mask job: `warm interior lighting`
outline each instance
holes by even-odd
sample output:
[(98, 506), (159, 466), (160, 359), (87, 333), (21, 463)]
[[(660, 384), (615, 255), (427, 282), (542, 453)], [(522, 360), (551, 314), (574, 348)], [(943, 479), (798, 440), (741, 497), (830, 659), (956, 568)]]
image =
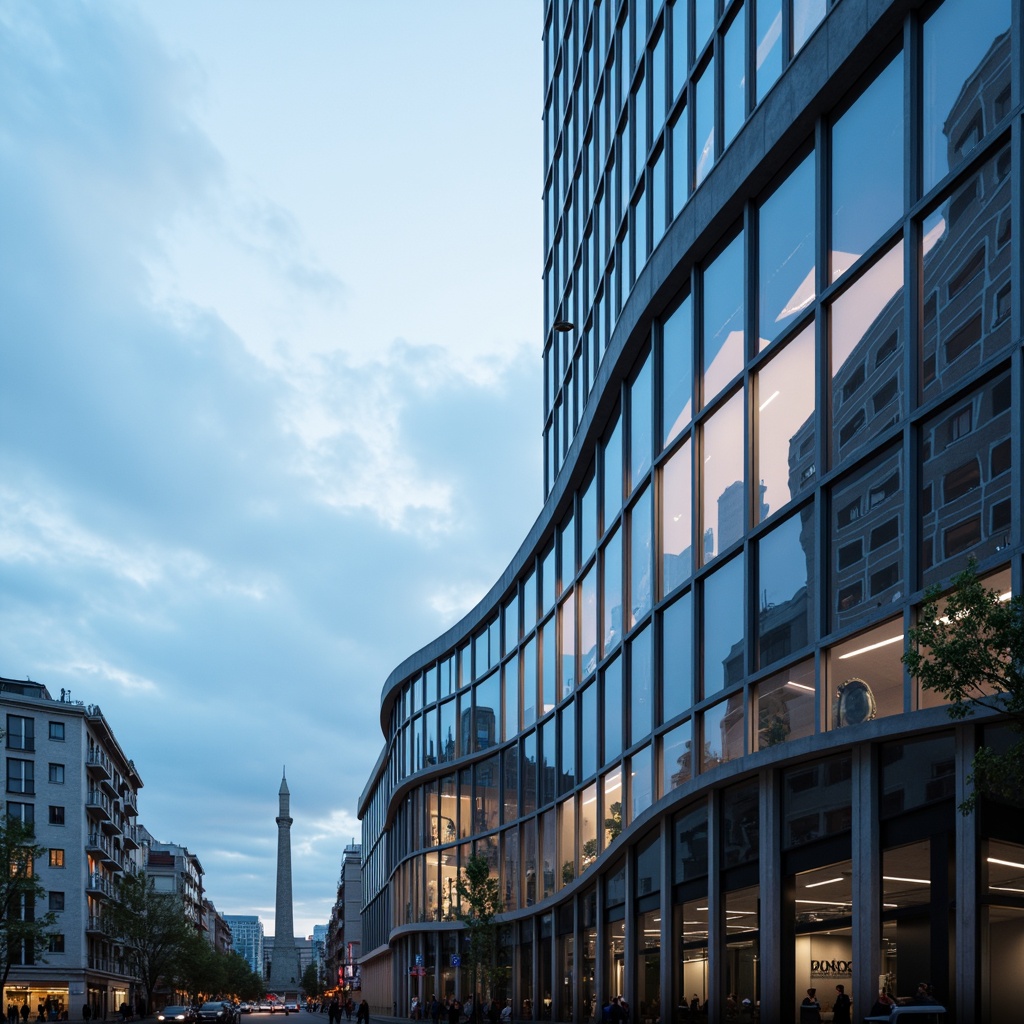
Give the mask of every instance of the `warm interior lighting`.
[(1011, 887), (995, 886), (989, 886), (990, 891), (1000, 891), (1020, 894), (1024, 893), (1024, 889)]
[(804, 888), (812, 888), (829, 884), (833, 884), (844, 880), (842, 876), (817, 882), (807, 884)]
[(839, 656), (838, 660), (844, 660), (897, 642), (901, 642), (904, 638), (902, 632), (901, 634), (866, 646)]
[(988, 857), (987, 859), (987, 863), (1010, 867), (1024, 870), (1024, 864)]
[(883, 880), (888, 881), (923, 884), (926, 885), (930, 885), (930, 880), (914, 878), (910, 878), (894, 876), (883, 876)]

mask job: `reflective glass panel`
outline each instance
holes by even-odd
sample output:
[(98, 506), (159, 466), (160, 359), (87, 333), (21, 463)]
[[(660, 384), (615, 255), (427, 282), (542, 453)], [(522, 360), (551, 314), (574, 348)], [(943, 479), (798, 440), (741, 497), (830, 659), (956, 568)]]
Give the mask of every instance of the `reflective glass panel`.
[(881, 790), (879, 811), (882, 818), (900, 817), (907, 812), (918, 807), (932, 806), (939, 801), (952, 801), (956, 794), (955, 748), (953, 734), (946, 733), (936, 736), (885, 743), (880, 750)]
[(731, 786), (724, 791), (722, 796), (723, 856), (724, 866), (728, 867), (756, 860), (759, 854), (759, 785), (755, 780)]
[(703, 533), (702, 556), (705, 563), (742, 537), (746, 523), (744, 489), (744, 392), (740, 390), (704, 422), (702, 509), (703, 513)]
[(703, 660), (704, 696), (709, 696), (743, 679), (745, 665), (744, 625), (745, 619), (744, 590), (744, 557), (741, 553), (706, 578), (704, 585), (703, 646)]
[(576, 845), (575, 804), (574, 797), (570, 797), (559, 805), (558, 812), (558, 826), (559, 830), (558, 851), (558, 859), (561, 866), (560, 871), (560, 884), (564, 886), (572, 882), (576, 875)]
[(758, 645), (759, 666), (765, 668), (806, 646), (813, 638), (814, 611), (817, 606), (814, 589), (814, 520), (812, 504), (790, 517), (769, 533), (762, 536), (758, 543), (759, 572)]
[(1009, 345), (1012, 338), (1011, 275), (1011, 154), (1008, 145), (969, 179), (958, 186), (922, 224), (922, 259), (923, 283), (921, 380), (925, 399), (951, 392), (953, 385), (973, 372), (981, 363)]
[(903, 311), (903, 245), (902, 240), (855, 281), (831, 306), (832, 391), (833, 420), (832, 431), (832, 465), (838, 465), (900, 419), (904, 411), (904, 388), (901, 358), (897, 355), (902, 347)]
[(651, 367), (652, 361), (648, 355), (630, 387), (630, 471), (631, 489), (637, 486), (651, 467), (652, 449), (652, 376)]
[(688, 592), (666, 607), (661, 614), (662, 692), (661, 697), (662, 721), (668, 722), (691, 707), (694, 699), (692, 660), (693, 653), (692, 594)]
[(716, 0), (697, 0), (693, 5), (694, 14), (696, 50), (698, 54), (710, 37), (715, 22), (716, 6)]
[(597, 589), (597, 568), (595, 563), (584, 577), (580, 589), (580, 625), (581, 678), (585, 678), (596, 669), (597, 661), (598, 612)]
[(661, 740), (661, 796), (689, 781), (693, 774), (692, 755), (692, 720), (688, 720), (664, 734)]
[(706, 406), (742, 368), (745, 354), (744, 347), (743, 233), (740, 232), (703, 272), (704, 303), (703, 334), (703, 401)]
[(653, 792), (651, 746), (647, 745), (634, 753), (629, 760), (630, 768), (630, 820), (632, 820), (653, 803)]
[(556, 670), (557, 658), (555, 617), (551, 616), (541, 628), (540, 633), (541, 653), (540, 702), (538, 714), (543, 715), (552, 710), (556, 701)]
[(573, 691), (576, 681), (575, 614), (575, 600), (571, 591), (570, 596), (561, 603), (559, 610), (560, 632), (560, 653), (559, 700)]
[(514, 655), (510, 660), (506, 662), (502, 669), (504, 692), (504, 738), (508, 739), (517, 734), (520, 726), (519, 719), (520, 702), (518, 656)]
[(813, 735), (815, 731), (815, 673), (813, 660), (807, 660), (763, 680), (758, 684), (756, 692), (756, 712), (757, 718), (756, 749), (764, 749), (792, 739)]
[(531, 731), (524, 736), (520, 742), (521, 751), (520, 770), (520, 782), (521, 802), (519, 812), (521, 816), (532, 814), (537, 808), (537, 733)]
[(639, 742), (651, 734), (654, 724), (652, 627), (649, 625), (631, 641), (629, 648), (630, 684), (630, 704), (629, 741), (630, 745)]
[(815, 369), (814, 328), (812, 323), (757, 372), (758, 413), (757, 418), (757, 474), (760, 490), (757, 513), (761, 522), (814, 483), (816, 468), (814, 403), (815, 397)]
[(621, 641), (623, 633), (622, 596), (623, 585), (622, 574), (622, 547), (619, 531), (615, 530), (602, 550), (602, 569), (603, 591), (602, 614), (602, 655), (607, 654)]
[(597, 765), (598, 709), (597, 689), (596, 684), (591, 684), (583, 690), (581, 707), (582, 719), (580, 726), (581, 767), (583, 776), (586, 777), (596, 771)]
[(684, 106), (671, 124), (669, 138), (671, 149), (672, 213), (673, 217), (681, 211), (689, 195), (688, 151), (689, 153), (687, 127), (688, 123), (686, 107)]
[(484, 750), (496, 745), (500, 736), (500, 680), (497, 672), (475, 686), (474, 731), (474, 750)]
[(792, 24), (793, 44), (793, 53), (798, 52), (824, 17), (828, 0), (793, 0)]
[(756, 39), (755, 72), (756, 102), (760, 102), (770, 87), (780, 75), (782, 68), (782, 8), (781, 0), (756, 0)]
[(723, 76), (723, 146), (728, 144), (742, 125), (745, 117), (746, 107), (746, 62), (745, 58), (746, 12), (744, 8), (740, 7), (724, 36)]
[(843, 628), (865, 620), (881, 607), (898, 599), (903, 593), (902, 561), (903, 521), (902, 469), (899, 449), (878, 457), (838, 484), (833, 491), (831, 507), (831, 541), (829, 549), (834, 607), (833, 628)]
[(708, 875), (708, 810), (705, 801), (700, 801), (675, 816), (672, 823), (673, 839), (673, 866), (672, 879), (676, 884)]
[(585, 563), (595, 549), (597, 538), (597, 495), (596, 478), (592, 475), (586, 484), (580, 497), (581, 539), (580, 562)]
[(669, 593), (690, 577), (693, 569), (692, 544), (691, 444), (688, 439), (661, 467), (661, 570), (661, 596)]
[(602, 689), (603, 745), (602, 764), (606, 764), (620, 755), (623, 748), (624, 714), (622, 672), (622, 658), (617, 658), (604, 669)]
[(923, 154), (924, 188), (926, 192), (950, 170), (964, 162), (980, 142), (1007, 113), (1010, 105), (1010, 40), (1011, 0), (946, 0), (923, 24)]
[(869, 249), (903, 212), (904, 97), (903, 60), (899, 54), (841, 117), (832, 129), (831, 276), (834, 281)]
[(629, 513), (630, 533), (630, 627), (636, 624), (652, 607), (652, 523), (651, 496), (652, 488), (648, 487), (635, 502)]
[(688, 65), (688, 31), (687, 4), (686, 0), (675, 0), (671, 7), (671, 19), (670, 24), (672, 36), (672, 93), (673, 97), (677, 96), (685, 84)]
[(736, 694), (706, 710), (703, 714), (703, 745), (701, 759), (701, 772), (707, 771), (718, 765), (744, 755), (744, 718), (742, 694)]
[(1011, 377), (1006, 372), (926, 421), (922, 429), (921, 563), (925, 585), (941, 582), (965, 567), (970, 557), (982, 559), (1008, 547), (1014, 519), (1014, 493), (1011, 483)]
[(661, 357), (663, 382), (662, 399), (662, 447), (666, 446), (688, 426), (692, 416), (693, 364), (692, 307), (690, 297), (688, 295), (664, 322), (661, 329)]
[(623, 460), (621, 419), (617, 419), (613, 429), (603, 446), (603, 467), (604, 493), (602, 529), (607, 532), (622, 506), (623, 486)]
[(559, 792), (564, 792), (572, 788), (575, 784), (577, 776), (576, 767), (576, 725), (575, 720), (576, 708), (575, 703), (571, 702), (559, 712), (559, 718), (561, 733), (561, 774), (559, 786)]
[(659, 133), (665, 119), (666, 111), (666, 38), (664, 32), (659, 32), (651, 53), (651, 73), (652, 129), (655, 136)]
[(602, 849), (606, 849), (621, 833), (623, 825), (623, 773), (622, 768), (620, 764), (602, 777), (604, 825), (603, 834)]
[(595, 782), (584, 789), (579, 796), (579, 837), (580, 871), (584, 871), (597, 860), (597, 820), (598, 816), (597, 797), (597, 787)]
[(533, 723), (537, 716), (538, 686), (537, 655), (538, 655), (536, 637), (532, 637), (522, 648), (522, 723), (524, 727)]
[(904, 683), (901, 659), (904, 639), (901, 620), (895, 619), (841, 643), (829, 651), (829, 698), (826, 710), (828, 728), (832, 729), (861, 724), (876, 718), (902, 713), (904, 709)]
[(814, 763), (786, 769), (783, 774), (783, 848), (790, 849), (829, 836), (833, 836), (851, 831), (852, 815), (852, 763), (849, 753)]
[(576, 571), (576, 545), (574, 519), (570, 516), (568, 520), (563, 526), (560, 532), (560, 575), (559, 588), (560, 592), (570, 587)]
[(502, 751), (502, 782), (503, 804), (503, 822), (509, 822), (515, 820), (519, 814), (518, 773), (518, 744), (513, 744)]
[[(715, 62), (712, 56), (695, 85), (695, 134), (696, 140), (695, 163), (695, 185), (699, 185), (712, 167), (715, 158), (714, 117), (714, 96)], [(697, 3), (698, 10), (708, 5)]]
[(813, 152), (803, 161), (761, 206), (758, 213), (759, 279), (759, 318), (760, 350), (764, 349), (797, 317), (813, 302), (816, 293), (815, 274), (815, 162)]

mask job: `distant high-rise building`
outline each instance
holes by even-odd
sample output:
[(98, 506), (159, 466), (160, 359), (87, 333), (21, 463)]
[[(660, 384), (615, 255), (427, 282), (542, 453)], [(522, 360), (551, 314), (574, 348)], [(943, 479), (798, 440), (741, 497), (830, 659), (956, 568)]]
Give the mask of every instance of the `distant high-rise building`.
[(275, 922), (270, 970), (267, 982), (268, 990), (280, 996), (297, 993), (301, 975), (299, 953), (295, 942), (293, 922), (293, 904), (290, 831), (293, 820), (290, 815), (290, 792), (283, 772), (279, 793), (279, 813), (275, 820), (278, 828)]
[(254, 915), (225, 915), (225, 920), (231, 929), (233, 950), (246, 960), (252, 970), (262, 978), (265, 970), (264, 953), (264, 926), (259, 917)]

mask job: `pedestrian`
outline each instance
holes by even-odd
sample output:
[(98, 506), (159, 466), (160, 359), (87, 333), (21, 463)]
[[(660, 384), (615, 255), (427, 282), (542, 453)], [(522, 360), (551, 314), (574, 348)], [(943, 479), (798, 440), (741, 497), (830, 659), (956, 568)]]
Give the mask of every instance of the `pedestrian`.
[(433, 994), (429, 1006), (429, 1014), (432, 1024), (438, 1024), (442, 1009), (440, 1001), (437, 999), (436, 994)]
[(501, 1009), (496, 999), (492, 998), (490, 1001), (488, 1008), (487, 1017), (489, 1024), (500, 1024), (500, 1015)]
[(931, 993), (931, 986), (926, 982), (921, 982), (918, 986), (915, 994), (911, 999), (911, 1005), (941, 1005), (937, 999)]
[(820, 1024), (821, 1018), (820, 1004), (816, 996), (816, 988), (813, 987), (806, 990), (807, 994), (800, 1004), (800, 1024)]
[(838, 984), (836, 987), (836, 997), (833, 1003), (833, 1024), (851, 1024), (851, 1016), (852, 1002), (849, 996), (845, 992), (845, 988), (843, 984)]
[(90, 1021), (92, 1016), (92, 1010), (90, 1005), (87, 1001), (82, 1008), (82, 1019), (85, 1021)]
[(328, 1008), (329, 1024), (337, 1024), (340, 1019), (340, 1009), (337, 997), (334, 997), (330, 1003)]
[(500, 1017), (500, 1021), (506, 1024), (511, 1024), (512, 1014), (512, 1002), (511, 998), (507, 998), (505, 1006), (501, 1010)]
[(369, 1024), (370, 1020), (370, 1010), (368, 1002), (365, 998), (359, 1004), (357, 1015), (357, 1020), (358, 1024)]
[(27, 1024), (30, 1014), (30, 1010), (27, 1000), (22, 1005), (20, 1013), (21, 1019), (24, 1024)]

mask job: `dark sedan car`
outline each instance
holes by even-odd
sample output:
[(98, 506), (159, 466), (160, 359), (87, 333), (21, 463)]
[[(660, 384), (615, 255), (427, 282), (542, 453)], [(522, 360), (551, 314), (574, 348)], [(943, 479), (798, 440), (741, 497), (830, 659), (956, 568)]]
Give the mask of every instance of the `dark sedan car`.
[(168, 1024), (193, 1024), (196, 1018), (194, 1009), (190, 1006), (168, 1006), (157, 1013), (156, 1017), (157, 1021)]
[(196, 1019), (201, 1024), (236, 1024), (238, 1017), (233, 1004), (223, 1001), (205, 1002), (198, 1010)]

